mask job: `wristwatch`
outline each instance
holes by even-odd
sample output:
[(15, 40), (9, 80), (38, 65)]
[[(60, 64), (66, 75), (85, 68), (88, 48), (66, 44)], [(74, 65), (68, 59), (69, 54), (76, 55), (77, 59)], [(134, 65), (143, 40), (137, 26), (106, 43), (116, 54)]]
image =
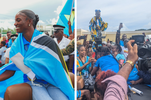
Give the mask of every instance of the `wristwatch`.
[(134, 65), (132, 61), (128, 60), (125, 62), (128, 63), (133, 67)]

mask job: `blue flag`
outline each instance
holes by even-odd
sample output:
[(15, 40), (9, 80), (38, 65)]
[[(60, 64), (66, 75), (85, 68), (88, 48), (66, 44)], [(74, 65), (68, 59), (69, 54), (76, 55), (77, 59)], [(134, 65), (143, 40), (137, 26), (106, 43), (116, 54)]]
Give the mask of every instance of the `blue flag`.
[(75, 25), (74, 21), (75, 23), (75, 13), (73, 7), (74, 9), (74, 0), (67, 0), (67, 1), (60, 14), (59, 13), (59, 18), (57, 24), (58, 25), (60, 25), (65, 26), (64, 33), (65, 34), (69, 36), (69, 31), (68, 33), (69, 29), (68, 22), (70, 18), (72, 33), (74, 29), (74, 23)]
[[(23, 37), (21, 32), (18, 37), (14, 42), (11, 48), (10, 53), (10, 58), (11, 58), (17, 54), (20, 53), (24, 58), (23, 63), (27, 66), (33, 71), (36, 76), (37, 79), (42, 79), (51, 84), (59, 88), (69, 99), (70, 100), (74, 100), (74, 90), (71, 83), (67, 68), (62, 54), (59, 48), (53, 39), (49, 37), (44, 34), (42, 34), (37, 30), (35, 30), (33, 34), (32, 39), (30, 43), (29, 47), (26, 53), (24, 51)], [(16, 67), (14, 66), (13, 66), (14, 68)]]

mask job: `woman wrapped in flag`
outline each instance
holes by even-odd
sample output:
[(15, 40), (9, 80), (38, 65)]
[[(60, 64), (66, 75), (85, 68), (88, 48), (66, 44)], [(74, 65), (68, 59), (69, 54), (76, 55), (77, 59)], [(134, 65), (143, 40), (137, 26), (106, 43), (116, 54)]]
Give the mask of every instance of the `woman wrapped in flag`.
[(5, 66), (2, 66), (4, 67), (0, 69), (1, 72), (3, 69), (10, 71), (4, 71), (8, 73), (5, 77), (4, 73), (0, 75), (0, 81), (6, 79), (11, 76), (13, 75), (16, 70), (21, 70), (24, 74), (24, 82), (28, 83), (32, 88), (32, 94), (33, 100), (74, 100), (74, 92), (70, 79), (68, 75), (68, 71), (66, 68), (62, 54), (60, 50), (52, 38), (49, 37), (35, 29), (36, 25), (39, 20), (39, 18), (33, 11), (29, 10), (21, 10), (16, 14), (15, 18), (15, 22), (14, 24), (16, 28), (17, 33), (19, 33), (18, 37), (14, 42), (11, 48), (10, 53), (10, 58), (11, 60), (9, 65)]

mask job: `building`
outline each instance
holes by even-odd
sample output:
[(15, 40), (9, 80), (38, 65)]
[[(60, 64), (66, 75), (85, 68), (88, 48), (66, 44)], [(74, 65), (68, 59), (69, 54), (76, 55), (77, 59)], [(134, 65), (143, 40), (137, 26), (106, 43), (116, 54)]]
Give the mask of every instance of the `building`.
[[(122, 35), (125, 34), (127, 35), (127, 38), (129, 38), (133, 35), (142, 35), (142, 33), (145, 33), (147, 35), (151, 35), (151, 30), (146, 30), (142, 31), (121, 31), (121, 37), (122, 39)], [(106, 43), (108, 39), (113, 42), (115, 42), (116, 32), (104, 32), (106, 31), (102, 32), (103, 36), (107, 36), (106, 37), (105, 39), (102, 39), (102, 41), (106, 41)], [(83, 35), (87, 34), (88, 36), (87, 37), (87, 41), (91, 39), (91, 35), (89, 31), (81, 29), (77, 29), (77, 36), (80, 35), (82, 36)], [(82, 41), (84, 40), (80, 40), (80, 42)]]

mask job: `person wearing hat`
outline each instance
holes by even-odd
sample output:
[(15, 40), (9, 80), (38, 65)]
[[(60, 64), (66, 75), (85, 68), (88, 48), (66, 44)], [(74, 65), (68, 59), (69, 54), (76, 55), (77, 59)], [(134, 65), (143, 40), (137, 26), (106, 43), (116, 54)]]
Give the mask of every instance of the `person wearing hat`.
[[(9, 63), (9, 54), (11, 47), (9, 47), (6, 51), (4, 55), (4, 56), (6, 59), (5, 60), (5, 64)], [(17, 34), (15, 34), (11, 35), (12, 44), (18, 36)]]
[(105, 23), (100, 16), (100, 12), (102, 11), (99, 10), (95, 10), (95, 16), (91, 19), (89, 25), (90, 23), (89, 28), (89, 29), (92, 35), (91, 36), (94, 41), (94, 37), (98, 36), (98, 31), (100, 30), (101, 31), (105, 31), (107, 29), (108, 25), (108, 23)]
[[(63, 31), (65, 27), (60, 25), (53, 25), (54, 29), (54, 37), (55, 35), (54, 41), (56, 42), (60, 49), (62, 49), (66, 48), (68, 44), (69, 44), (71, 40), (63, 36), (65, 35), (62, 35), (65, 33)], [(69, 55), (64, 56), (64, 58), (67, 64), (69, 71), (72, 71), (73, 63), (72, 61), (74, 61), (74, 55), (73, 57), (74, 52)]]

